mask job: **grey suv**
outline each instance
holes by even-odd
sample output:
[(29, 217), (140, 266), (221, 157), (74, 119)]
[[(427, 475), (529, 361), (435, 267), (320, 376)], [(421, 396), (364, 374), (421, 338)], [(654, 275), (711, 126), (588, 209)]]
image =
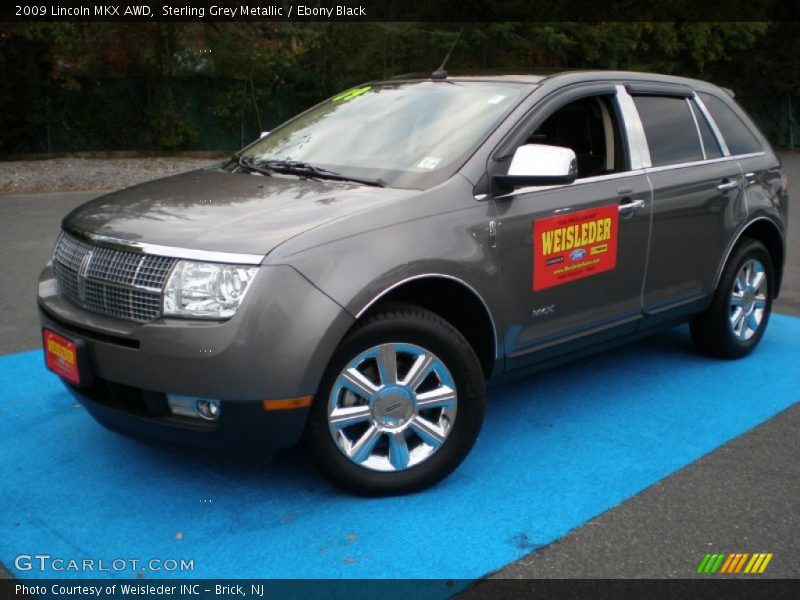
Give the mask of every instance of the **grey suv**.
[(488, 382), (499, 382), (689, 321), (696, 345), (705, 353), (733, 359), (750, 353), (761, 339), (781, 283), (787, 203), (786, 182), (772, 148), (727, 91), (699, 80), (625, 72), (573, 72), (544, 77), (519, 75), (396, 80), (367, 84), (340, 94), (295, 117), (222, 164), (110, 193), (78, 208), (66, 217), (52, 258), (39, 279), (39, 298), (46, 363), (99, 422), (114, 430), (158, 441), (211, 448), (279, 449), (304, 439), (321, 472), (340, 487), (366, 495), (396, 494), (422, 489), (445, 477), (465, 458), (480, 431)]

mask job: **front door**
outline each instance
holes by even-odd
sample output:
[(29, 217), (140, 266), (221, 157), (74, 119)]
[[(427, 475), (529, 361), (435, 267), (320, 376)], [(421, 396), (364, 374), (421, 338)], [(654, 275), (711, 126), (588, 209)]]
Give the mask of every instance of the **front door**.
[(507, 370), (518, 368), (635, 331), (641, 316), (641, 297), (648, 250), (652, 206), (650, 184), (641, 170), (631, 171), (620, 125), (622, 121), (614, 94), (600, 94), (569, 101), (543, 116), (526, 143), (543, 143), (572, 148), (578, 158), (578, 179), (572, 185), (530, 188), (494, 198), (498, 214), (497, 245), (504, 299), (504, 346)]

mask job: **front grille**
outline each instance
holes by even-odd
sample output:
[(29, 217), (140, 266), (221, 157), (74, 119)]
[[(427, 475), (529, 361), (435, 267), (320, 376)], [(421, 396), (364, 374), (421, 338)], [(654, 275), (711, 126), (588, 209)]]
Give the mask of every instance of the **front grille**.
[(178, 259), (116, 249), (92, 244), (68, 233), (62, 231), (53, 254), (53, 269), (59, 293), (72, 302), (87, 310), (118, 318), (144, 322), (161, 317), (162, 292), (172, 268)]

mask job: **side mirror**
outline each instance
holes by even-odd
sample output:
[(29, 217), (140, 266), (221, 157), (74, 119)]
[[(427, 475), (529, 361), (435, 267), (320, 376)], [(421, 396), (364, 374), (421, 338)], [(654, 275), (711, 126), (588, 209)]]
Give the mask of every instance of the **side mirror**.
[(575, 181), (577, 174), (577, 160), (574, 151), (569, 148), (555, 146), (535, 144), (526, 144), (517, 148), (512, 159), (507, 175), (495, 175), (494, 180), (503, 187), (514, 188), (530, 186), (570, 184)]

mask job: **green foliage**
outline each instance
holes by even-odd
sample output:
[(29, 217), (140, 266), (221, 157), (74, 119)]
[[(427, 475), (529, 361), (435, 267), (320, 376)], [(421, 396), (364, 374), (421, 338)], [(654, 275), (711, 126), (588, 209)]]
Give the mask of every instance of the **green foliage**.
[(188, 100), (181, 100), (177, 99), (170, 85), (166, 85), (160, 88), (146, 108), (146, 121), (151, 124), (151, 130), (155, 136), (152, 142), (152, 146), (167, 150), (192, 149), (198, 140), (198, 133), (196, 127), (188, 118)]
[[(438, 67), (463, 25), (440, 23), (369, 23), (323, 22), (303, 23), (139, 23), (0, 23), (0, 70), (5, 84), (0, 88), (0, 110), (5, 117), (0, 133), (0, 153), (110, 149), (234, 149), (290, 116), (326, 97), (363, 82), (409, 73), (426, 75)], [(466, 24), (448, 67), (451, 72), (500, 69), (533, 72), (586, 68), (644, 70), (700, 77), (736, 89), (740, 100), (760, 118), (762, 125), (778, 144), (786, 143), (789, 96), (800, 107), (800, 27), (797, 23), (717, 22), (491, 22)]]

